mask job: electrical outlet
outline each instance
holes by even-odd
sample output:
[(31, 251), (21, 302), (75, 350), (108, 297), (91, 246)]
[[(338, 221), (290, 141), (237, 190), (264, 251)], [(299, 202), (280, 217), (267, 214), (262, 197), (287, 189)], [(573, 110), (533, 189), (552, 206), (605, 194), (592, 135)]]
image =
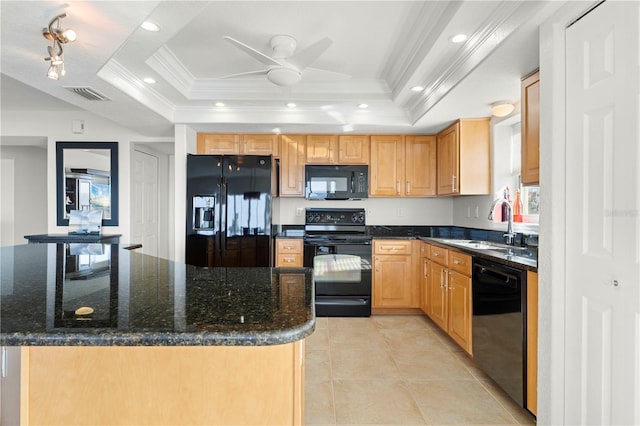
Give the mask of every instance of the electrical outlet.
[(471, 217), (471, 208), (469, 207), (467, 207), (467, 212), (466, 217), (469, 218)]
[(304, 208), (299, 207), (297, 208), (296, 209), (296, 216), (299, 217), (303, 216), (304, 212)]
[(479, 218), (479, 207), (477, 204), (475, 207), (475, 212), (474, 214), (475, 218)]
[(398, 207), (397, 210), (397, 215), (398, 217), (402, 217), (404, 212), (403, 213), (403, 209), (402, 207)]

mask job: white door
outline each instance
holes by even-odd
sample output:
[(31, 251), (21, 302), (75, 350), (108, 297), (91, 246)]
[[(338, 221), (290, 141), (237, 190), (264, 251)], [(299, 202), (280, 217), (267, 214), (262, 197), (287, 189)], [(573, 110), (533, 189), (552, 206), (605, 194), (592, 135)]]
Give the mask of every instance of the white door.
[(639, 143), (640, 11), (638, 2), (606, 1), (566, 29), (566, 121), (566, 269), (565, 424), (640, 424), (640, 148)]
[(158, 256), (158, 210), (159, 206), (158, 201), (158, 157), (136, 150), (135, 149), (134, 154), (133, 187), (132, 192), (132, 243), (140, 243), (143, 247), (137, 251), (154, 256)]

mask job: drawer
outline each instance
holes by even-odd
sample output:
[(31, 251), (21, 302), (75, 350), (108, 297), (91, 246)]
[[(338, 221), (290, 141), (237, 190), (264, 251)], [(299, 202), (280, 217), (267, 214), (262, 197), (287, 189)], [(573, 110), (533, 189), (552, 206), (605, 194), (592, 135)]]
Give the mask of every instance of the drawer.
[(283, 254), (303, 254), (303, 239), (295, 239), (281, 238), (276, 240), (276, 252), (278, 255)]
[(374, 254), (412, 254), (412, 245), (410, 240), (374, 240)]
[(422, 258), (425, 258), (430, 259), (431, 257), (431, 245), (423, 242), (420, 245), (420, 254)]
[(432, 244), (430, 251), (430, 259), (435, 262), (445, 266), (449, 265), (448, 264), (448, 249), (433, 245)]
[(461, 253), (450, 249), (448, 256), (448, 262), (449, 268), (467, 276), (471, 276), (472, 272), (472, 256), (467, 254)]
[(276, 267), (303, 267), (303, 259), (302, 254), (294, 253), (284, 254), (278, 253), (276, 260)]

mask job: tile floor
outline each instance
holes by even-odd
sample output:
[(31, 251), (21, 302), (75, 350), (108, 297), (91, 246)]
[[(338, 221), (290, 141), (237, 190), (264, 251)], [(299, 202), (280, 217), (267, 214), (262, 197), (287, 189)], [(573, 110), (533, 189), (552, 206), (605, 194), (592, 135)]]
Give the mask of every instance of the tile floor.
[(475, 424), (492, 425), (535, 424), (534, 418), (514, 402), (472, 363), (470, 358), (433, 323), (425, 316), (379, 316), (367, 318), (318, 318), (315, 332), (306, 341), (305, 418), (306, 424), (323, 425), (371, 424), (380, 425), (450, 425)]

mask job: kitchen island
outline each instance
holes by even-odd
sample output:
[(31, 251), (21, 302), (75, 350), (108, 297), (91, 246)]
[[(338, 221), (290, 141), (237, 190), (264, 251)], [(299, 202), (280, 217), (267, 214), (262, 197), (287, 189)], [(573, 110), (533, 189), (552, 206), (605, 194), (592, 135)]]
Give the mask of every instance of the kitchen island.
[(3, 348), (3, 364), (9, 372), (3, 379), (2, 398), (2, 417), (19, 410), (20, 424), (299, 424), (303, 422), (304, 392), (304, 340), (315, 328), (312, 271), (306, 268), (199, 268), (129, 251), (117, 245), (91, 244), (29, 244), (0, 248), (0, 344)]

